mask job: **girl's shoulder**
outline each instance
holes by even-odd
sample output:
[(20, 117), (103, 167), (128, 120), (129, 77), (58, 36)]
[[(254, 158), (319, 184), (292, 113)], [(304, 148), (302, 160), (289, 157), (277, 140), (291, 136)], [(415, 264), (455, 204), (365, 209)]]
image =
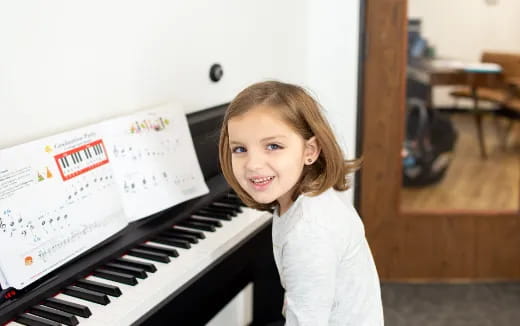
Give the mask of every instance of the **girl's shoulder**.
[(316, 196), (305, 196), (301, 202), (302, 222), (312, 227), (323, 228), (329, 231), (329, 233), (342, 233), (355, 231), (356, 233), (360, 232), (364, 233), (364, 228), (359, 215), (345, 191), (339, 191), (331, 188)]
[(300, 195), (291, 208), (281, 217), (275, 216), (273, 223), (273, 236), (278, 243), (282, 244), (291, 238), (304, 238), (311, 234), (315, 235), (319, 234), (341, 242), (354, 233), (364, 232), (359, 216), (350, 201), (346, 193), (335, 190), (331, 188), (316, 196)]
[(344, 191), (338, 191), (332, 188), (330, 188), (320, 194), (315, 196), (302, 195), (304, 196), (301, 204), (304, 215), (309, 218), (313, 217), (317, 218), (326, 217), (341, 217), (347, 215), (353, 215), (358, 217), (357, 213), (349, 199), (347, 193)]

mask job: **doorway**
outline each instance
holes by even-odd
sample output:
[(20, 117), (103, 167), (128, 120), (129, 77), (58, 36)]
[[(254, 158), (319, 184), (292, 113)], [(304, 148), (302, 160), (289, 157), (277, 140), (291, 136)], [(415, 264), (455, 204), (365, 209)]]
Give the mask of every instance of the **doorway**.
[(483, 280), (503, 280), (520, 279), (520, 213), (518, 209), (503, 210), (445, 209), (426, 210), (402, 209), (403, 163), (401, 154), (405, 135), (405, 105), (406, 91), (408, 0), (380, 0), (365, 2), (365, 48), (363, 73), (363, 117), (362, 150), (364, 162), (360, 177), (360, 209), (365, 225), (366, 233), (382, 280), (422, 281)]

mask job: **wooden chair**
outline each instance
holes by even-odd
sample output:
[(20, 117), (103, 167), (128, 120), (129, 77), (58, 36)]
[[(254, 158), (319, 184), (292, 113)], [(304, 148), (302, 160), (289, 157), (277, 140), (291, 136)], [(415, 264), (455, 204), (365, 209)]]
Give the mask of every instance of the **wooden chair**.
[(504, 132), (501, 136), (501, 140), (503, 148), (505, 149), (507, 145), (507, 141), (515, 121), (520, 121), (520, 77), (511, 77), (505, 81), (508, 87), (508, 97), (500, 104), (500, 108), (494, 113), (499, 117), (503, 117), (508, 119), (508, 124)]
[[(493, 52), (484, 52), (480, 61), (487, 63), (494, 63), (498, 64), (502, 67), (502, 71), (496, 78), (490, 79), (486, 85), (477, 88), (475, 93), (473, 88), (469, 86), (458, 87), (449, 94), (456, 98), (465, 98), (474, 100), (475, 115), (481, 150), (482, 157), (487, 158), (485, 150), (482, 128), (482, 112), (477, 110), (479, 101), (484, 101), (496, 104), (497, 109), (494, 113), (499, 116), (503, 116), (515, 119), (516, 116), (520, 115), (520, 95), (519, 97), (520, 89), (520, 54)], [(511, 122), (508, 131), (513, 126)]]

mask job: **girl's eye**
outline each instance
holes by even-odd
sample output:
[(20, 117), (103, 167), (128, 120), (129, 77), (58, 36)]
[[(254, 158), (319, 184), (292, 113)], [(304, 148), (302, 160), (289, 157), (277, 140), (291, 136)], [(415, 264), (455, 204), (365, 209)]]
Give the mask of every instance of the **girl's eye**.
[(232, 153), (241, 153), (246, 152), (245, 148), (241, 146), (237, 146), (237, 147), (232, 148)]
[(277, 144), (269, 144), (268, 146), (267, 144), (267, 149), (270, 150), (275, 150), (283, 148)]

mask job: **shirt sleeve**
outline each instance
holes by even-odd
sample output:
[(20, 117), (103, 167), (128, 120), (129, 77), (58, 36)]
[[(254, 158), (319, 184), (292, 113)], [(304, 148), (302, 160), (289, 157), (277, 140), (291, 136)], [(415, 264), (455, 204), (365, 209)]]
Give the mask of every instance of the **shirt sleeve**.
[(337, 257), (330, 234), (322, 226), (308, 225), (299, 225), (291, 231), (283, 248), (282, 269), (282, 276), (285, 282), (286, 308), (285, 314), (287, 326), (301, 326), (310, 325), (314, 326), (327, 325), (330, 317), (335, 295), (335, 288)]

